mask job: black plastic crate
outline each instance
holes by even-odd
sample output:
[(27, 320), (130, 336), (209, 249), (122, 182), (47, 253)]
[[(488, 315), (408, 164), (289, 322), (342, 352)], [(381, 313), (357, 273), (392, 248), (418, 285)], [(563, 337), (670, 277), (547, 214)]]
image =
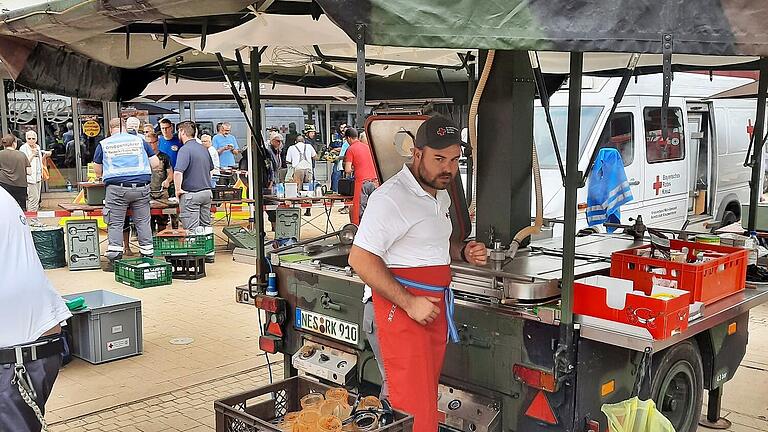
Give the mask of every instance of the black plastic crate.
[[(246, 392), (214, 401), (216, 432), (223, 432), (235, 431), (242, 432), (280, 432), (275, 422), (287, 413), (300, 410), (300, 398), (310, 393), (325, 393), (330, 387), (303, 377), (296, 376)], [(391, 424), (375, 430), (381, 432), (411, 432), (413, 428), (413, 417), (405, 413), (395, 410), (395, 421)], [(350, 405), (354, 402), (356, 395), (350, 394)]]
[(200, 279), (206, 276), (205, 268), (206, 256), (170, 256), (165, 259), (171, 265), (172, 271), (172, 278), (176, 279), (195, 280)]
[(242, 188), (216, 186), (212, 191), (212, 201), (238, 201), (242, 199)]

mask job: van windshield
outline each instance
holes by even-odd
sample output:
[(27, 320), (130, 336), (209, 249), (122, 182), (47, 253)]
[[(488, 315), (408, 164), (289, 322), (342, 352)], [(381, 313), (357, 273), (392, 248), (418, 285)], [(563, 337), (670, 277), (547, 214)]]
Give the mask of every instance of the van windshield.
[[(558, 165), (551, 138), (544, 108), (535, 106), (534, 117), (534, 137), (540, 168), (556, 169)], [(579, 158), (581, 158), (589, 138), (603, 109), (603, 106), (581, 106)], [(550, 107), (550, 112), (562, 159), (563, 165), (567, 156), (565, 156), (567, 132), (567, 107)]]

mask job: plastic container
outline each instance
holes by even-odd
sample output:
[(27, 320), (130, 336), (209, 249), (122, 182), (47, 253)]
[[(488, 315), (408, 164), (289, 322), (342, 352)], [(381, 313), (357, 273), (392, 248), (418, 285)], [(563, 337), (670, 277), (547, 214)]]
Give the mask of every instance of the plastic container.
[(284, 183), (285, 193), (285, 198), (293, 198), (298, 197), (298, 184), (296, 183)]
[[(296, 376), (246, 392), (231, 396), (214, 402), (216, 430), (221, 431), (257, 431), (280, 432), (274, 421), (283, 417), (286, 413), (300, 410), (300, 398), (310, 393), (324, 393), (330, 387), (303, 377)], [(413, 417), (400, 411), (394, 410), (394, 422), (384, 427), (376, 429), (382, 432), (407, 432), (413, 430)], [(351, 395), (347, 403), (353, 403), (355, 395)]]
[(94, 219), (85, 219), (81, 220), (70, 220), (66, 222), (66, 228), (68, 251), (68, 266), (70, 270), (95, 269), (100, 268), (99, 230), (97, 221)]
[(333, 415), (322, 415), (318, 420), (317, 424), (317, 428), (318, 432), (342, 432), (342, 422), (337, 416)]
[(154, 255), (166, 257), (169, 256), (204, 256), (214, 251), (214, 236), (212, 232), (203, 234), (191, 234), (182, 229), (176, 230), (167, 229), (157, 234), (153, 239)]
[(72, 300), (79, 297), (84, 298), (86, 308), (78, 311), (73, 311), (73, 316), (70, 321), (73, 344), (71, 348), (73, 355), (94, 364), (100, 363), (141, 354), (143, 350), (142, 317), (140, 300), (103, 290), (89, 291), (62, 296), (66, 300)]
[(670, 240), (671, 249), (680, 250), (685, 246), (689, 251), (689, 259), (694, 258), (693, 253), (704, 251), (708, 261), (693, 264), (673, 262), (641, 255), (650, 250), (650, 244), (612, 253), (610, 276), (618, 278), (632, 280), (635, 288), (649, 294), (655, 278), (675, 282), (676, 288), (692, 292), (691, 303), (695, 301), (710, 304), (745, 289), (748, 251), (744, 249), (712, 244), (687, 242), (679, 240)]
[(172, 266), (165, 261), (149, 258), (140, 257), (140, 258), (125, 259), (115, 261), (114, 267), (115, 281), (140, 289), (157, 286), (168, 285), (172, 284)]
[(601, 411), (606, 415), (608, 422), (608, 432), (676, 432), (670, 421), (656, 408), (654, 401), (650, 399), (643, 401), (636, 397), (614, 404), (606, 404), (601, 407)]
[(349, 394), (345, 388), (337, 387), (328, 390), (325, 394), (326, 400), (336, 400), (344, 403), (348, 400)]
[(176, 279), (193, 280), (201, 279), (206, 276), (205, 263), (207, 257), (199, 256), (170, 256), (165, 258), (172, 268), (172, 278)]
[[(649, 295), (639, 291), (634, 291), (632, 281), (602, 276), (591, 276), (574, 282), (574, 313), (584, 316), (597, 318), (609, 322), (604, 324), (597, 321), (597, 325), (608, 326), (612, 323), (622, 324), (614, 326), (617, 330), (624, 330), (621, 325), (625, 324), (634, 327), (647, 330), (648, 334), (655, 339), (665, 339), (687, 328), (690, 311), (689, 292), (671, 288), (655, 287)], [(582, 318), (583, 323), (589, 322)]]
[(358, 404), (358, 410), (371, 409), (382, 409), (382, 404), (378, 397), (374, 396), (366, 396), (362, 398)]
[(324, 396), (320, 393), (311, 393), (301, 398), (300, 403), (302, 410), (319, 409), (324, 401)]

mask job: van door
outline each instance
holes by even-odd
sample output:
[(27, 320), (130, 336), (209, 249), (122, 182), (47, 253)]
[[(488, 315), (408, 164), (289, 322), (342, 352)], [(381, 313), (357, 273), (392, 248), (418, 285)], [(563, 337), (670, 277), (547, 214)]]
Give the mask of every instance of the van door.
[(709, 168), (710, 164), (709, 155), (709, 112), (706, 104), (697, 103), (688, 105), (688, 128), (689, 168), (690, 174), (688, 184), (689, 195), (688, 204), (688, 215), (694, 215), (707, 214), (708, 210), (706, 205), (709, 185)]
[(642, 185), (644, 200), (644, 218), (648, 226), (679, 228), (687, 218), (688, 200), (688, 178), (689, 168), (687, 160), (687, 147), (685, 129), (686, 123), (681, 98), (671, 102), (667, 110), (667, 124), (668, 136), (666, 140), (662, 138), (661, 109), (658, 98), (644, 98), (649, 103), (644, 103), (642, 110), (643, 117), (645, 156), (646, 162), (644, 185)]

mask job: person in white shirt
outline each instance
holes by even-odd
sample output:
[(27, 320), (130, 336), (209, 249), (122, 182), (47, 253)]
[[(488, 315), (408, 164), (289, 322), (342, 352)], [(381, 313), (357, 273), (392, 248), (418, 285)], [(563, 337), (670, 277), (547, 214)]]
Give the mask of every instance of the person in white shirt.
[(313, 146), (304, 142), (304, 136), (297, 136), (295, 144), (288, 149), (286, 157), (286, 161), (293, 169), (293, 179), (297, 184), (299, 190), (303, 190), (303, 183), (311, 182), (313, 178), (313, 161), (317, 158), (317, 154)]
[(208, 151), (211, 157), (213, 163), (214, 169), (212, 172), (212, 187), (216, 187), (216, 178), (220, 173), (220, 163), (219, 154), (216, 148), (212, 144), (212, 139), (211, 135), (207, 134), (203, 134), (200, 138), (202, 144)]
[(42, 179), (42, 170), (44, 162), (44, 158), (49, 157), (52, 153), (49, 151), (45, 151), (40, 148), (38, 142), (38, 137), (35, 131), (30, 130), (25, 133), (25, 143), (18, 149), (26, 155), (30, 162), (27, 177), (27, 212), (38, 212), (41, 197)]
[(437, 400), (438, 384), (447, 342), (459, 342), (458, 331), (453, 320), (453, 295), (451, 289), (451, 259), (461, 259), (473, 265), (483, 266), (487, 261), (485, 244), (473, 241), (465, 243), (459, 239), (450, 239), (453, 230), (449, 212), (451, 199), (447, 189), (458, 172), (461, 149), (459, 130), (446, 117), (434, 116), (422, 123), (415, 136), (412, 163), (390, 178), (371, 194), (349, 255), (349, 263), (366, 285), (366, 307), (372, 291), (373, 311), (372, 328), (364, 328), (373, 348), (372, 336), (378, 341), (378, 353), (373, 349), (387, 385), (387, 395), (393, 407), (414, 415), (414, 432), (433, 432), (438, 429)]
[[(5, 190), (0, 189), (0, 250), (5, 251), (0, 262), (0, 315), (0, 406), (0, 431), (40, 431), (42, 427), (41, 420), (45, 405), (61, 366), (61, 354), (64, 349), (60, 325), (72, 316), (61, 296), (57, 293), (46, 276), (38, 257), (27, 221), (21, 209)], [(25, 385), (34, 390), (30, 401), (40, 410), (41, 416), (37, 416), (32, 406), (23, 400), (22, 392), (27, 392)]]

